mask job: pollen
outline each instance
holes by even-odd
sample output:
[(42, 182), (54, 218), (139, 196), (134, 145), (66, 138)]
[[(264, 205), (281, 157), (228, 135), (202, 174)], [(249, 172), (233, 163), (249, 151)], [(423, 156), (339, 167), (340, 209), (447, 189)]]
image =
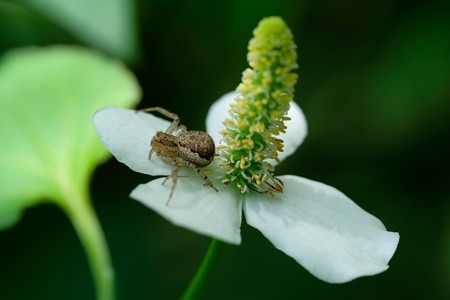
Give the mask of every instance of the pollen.
[(242, 140), (243, 147), (246, 149), (252, 149), (254, 146), (254, 141), (251, 139), (247, 138)]
[(246, 162), (244, 158), (245, 157), (241, 157), (240, 166), (241, 169), (245, 169), (246, 167)]
[[(222, 123), (226, 126), (228, 126), (233, 125), (233, 121), (229, 119), (227, 119)], [(227, 131), (222, 131), (225, 132)]]

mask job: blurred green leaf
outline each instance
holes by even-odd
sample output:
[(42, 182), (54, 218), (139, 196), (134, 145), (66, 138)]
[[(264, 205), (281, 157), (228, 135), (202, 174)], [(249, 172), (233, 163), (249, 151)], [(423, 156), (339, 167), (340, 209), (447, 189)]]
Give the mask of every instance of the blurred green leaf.
[(85, 43), (94, 46), (129, 62), (133, 62), (137, 59), (138, 51), (137, 29), (135, 25), (135, 2), (131, 0), (85, 0), (71, 1), (49, 0), (20, 0), (24, 5), (46, 16), (76, 36)]
[(140, 89), (134, 77), (120, 64), (96, 53), (80, 48), (56, 46), (47, 48), (29, 48), (13, 51), (5, 55), (0, 62), (0, 135), (1, 139), (0, 156), (0, 228), (14, 224), (23, 209), (44, 200), (60, 201), (64, 206), (64, 193), (71, 190), (86, 191), (91, 172), (98, 163), (110, 156), (99, 142), (91, 121), (92, 116), (96, 110), (106, 105), (129, 106), (135, 104), (140, 95)]

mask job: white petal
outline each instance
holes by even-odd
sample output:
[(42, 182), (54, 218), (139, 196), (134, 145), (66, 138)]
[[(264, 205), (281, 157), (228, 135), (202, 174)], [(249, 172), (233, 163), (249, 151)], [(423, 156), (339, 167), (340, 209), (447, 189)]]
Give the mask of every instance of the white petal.
[(289, 110), (287, 116), (291, 118), (291, 120), (285, 122), (286, 127), (287, 125), (286, 133), (282, 133), (276, 137), (284, 141), (284, 152), (279, 153), (280, 160), (284, 160), (289, 156), (294, 153), (303, 142), (307, 135), (307, 124), (306, 119), (303, 112), (296, 102), (291, 101)]
[(172, 167), (154, 154), (149, 161), (148, 156), (150, 149), (150, 141), (157, 131), (164, 131), (169, 127), (170, 122), (154, 116), (150, 114), (133, 110), (125, 109), (114, 107), (107, 107), (96, 112), (93, 118), (93, 122), (101, 141), (108, 150), (115, 156), (117, 160), (125, 164), (134, 171), (151, 175), (167, 175), (171, 173)]
[(133, 190), (130, 196), (152, 209), (176, 225), (186, 228), (198, 233), (202, 234), (233, 244), (240, 244), (241, 240), (240, 232), (242, 201), (242, 195), (238, 192), (226, 187), (219, 182), (215, 182), (214, 186), (219, 189), (218, 193), (211, 188), (202, 186), (202, 180), (197, 174), (188, 170), (187, 173), (189, 177), (179, 177), (177, 183), (173, 196), (168, 205), (166, 205), (172, 184), (171, 178), (163, 185), (164, 178), (157, 179), (145, 184), (141, 184)]
[(334, 188), (318, 182), (295, 176), (283, 176), (279, 178), (284, 182), (284, 193), (272, 197), (267, 195), (249, 194), (244, 201), (244, 211), (248, 224), (257, 228), (279, 249), (293, 258), (315, 276), (330, 283), (341, 283), (349, 281), (361, 276), (373, 275), (385, 271), (388, 267), (388, 263), (395, 251), (399, 240), (398, 233), (388, 232), (380, 220), (363, 210), (343, 194)]
[[(284, 123), (287, 127), (286, 132), (276, 136), (284, 141), (284, 152), (280, 152), (279, 155), (280, 160), (283, 160), (293, 153), (294, 153), (304, 140), (307, 134), (307, 122), (302, 110), (295, 102), (291, 101), (291, 105), (287, 115), (292, 119)], [(219, 99), (213, 103), (209, 110), (206, 120), (206, 125), (207, 131), (213, 138), (217, 145), (222, 138), (219, 132), (225, 128), (222, 122), (226, 119), (230, 117), (229, 113), (230, 105), (239, 94), (235, 92), (231, 92), (224, 95)], [(277, 164), (275, 161), (272, 161), (273, 166)]]
[(206, 119), (206, 127), (208, 134), (214, 139), (216, 146), (222, 138), (220, 131), (225, 129), (223, 123), (226, 119), (230, 117), (229, 111), (230, 105), (239, 94), (235, 92), (229, 92), (220, 98), (212, 104), (208, 112)]

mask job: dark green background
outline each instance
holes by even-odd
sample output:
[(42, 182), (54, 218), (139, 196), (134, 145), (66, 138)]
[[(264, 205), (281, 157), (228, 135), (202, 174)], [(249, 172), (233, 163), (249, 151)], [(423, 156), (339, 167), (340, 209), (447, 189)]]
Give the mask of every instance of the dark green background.
[[(450, 299), (450, 141), (450, 6), (448, 1), (325, 1), (229, 1), (219, 4), (214, 1), (161, 1), (138, 1), (136, 7), (139, 52), (129, 65), (141, 84), (145, 95), (139, 107), (160, 105), (178, 113), (188, 128), (203, 129), (208, 106), (220, 96), (236, 87), (246, 66), (246, 47), (252, 31), (262, 17), (273, 15), (282, 16), (295, 35), (299, 57), (299, 77), (295, 99), (303, 108), (309, 124), (309, 135), (302, 147), (276, 170), (278, 174), (294, 174), (326, 183), (340, 189), (359, 205), (382, 220), (388, 229), (400, 232), (400, 244), (387, 272), (341, 285), (332, 285), (317, 280), (290, 258), (274, 248), (257, 230), (242, 224), (242, 246), (225, 245), (220, 261), (203, 294), (203, 299), (313, 299), (336, 298), (361, 299)], [(152, 178), (135, 173), (113, 159), (97, 169), (92, 182), (93, 201), (107, 238), (116, 272), (119, 299), (173, 299), (181, 294), (195, 271), (209, 243), (209, 239), (172, 225), (127, 196), (138, 183), (147, 182)], [(94, 289), (84, 252), (68, 219), (54, 206), (42, 205), (27, 210), (22, 219), (14, 228), (0, 232), (0, 299), (93, 299)], [(0, 6), (0, 52), (27, 45), (84, 44), (58, 24), (29, 8), (12, 5)]]

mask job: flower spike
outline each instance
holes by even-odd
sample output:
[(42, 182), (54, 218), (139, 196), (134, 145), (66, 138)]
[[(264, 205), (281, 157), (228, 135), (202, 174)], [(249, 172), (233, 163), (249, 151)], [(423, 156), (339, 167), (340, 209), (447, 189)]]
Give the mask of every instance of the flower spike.
[(253, 190), (262, 193), (282, 192), (282, 182), (274, 177), (274, 166), (268, 162), (272, 160), (279, 161), (278, 152), (283, 152), (283, 141), (275, 136), (285, 132), (286, 127), (283, 123), (289, 119), (286, 115), (293, 97), (294, 89), (297, 79), (297, 74), (291, 72), (298, 67), (296, 61), (297, 57), (296, 48), (291, 31), (280, 17), (270, 17), (262, 20), (254, 31), (254, 36), (250, 41), (248, 47), (248, 60), (250, 67), (243, 72), (242, 81), (237, 88), (239, 95), (231, 105), (229, 112), (231, 117), (223, 122), (226, 128), (222, 133), (225, 144), (218, 148), (222, 166), (226, 169), (223, 182), (237, 187), (244, 193)]

